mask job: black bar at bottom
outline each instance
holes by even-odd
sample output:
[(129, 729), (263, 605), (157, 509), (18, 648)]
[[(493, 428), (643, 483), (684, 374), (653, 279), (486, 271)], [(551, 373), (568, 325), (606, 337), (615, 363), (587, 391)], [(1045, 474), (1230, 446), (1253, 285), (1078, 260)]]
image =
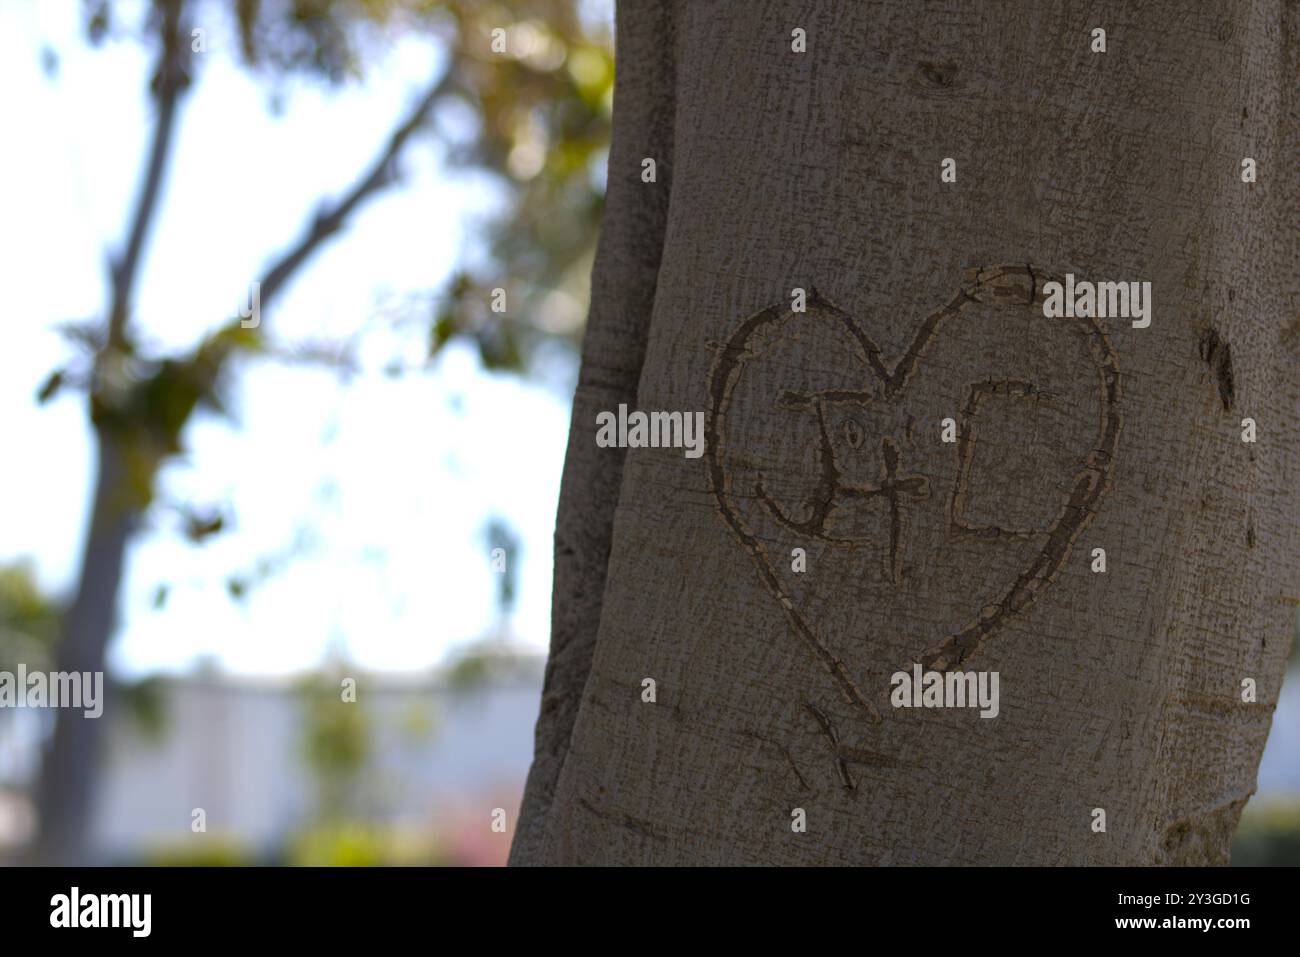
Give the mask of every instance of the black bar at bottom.
[[(955, 934), (975, 944), (996, 941), (1145, 937), (1185, 942), (1193, 936), (1227, 942), (1258, 934), (1279, 935), (1294, 926), (1296, 871), (1288, 869), (1013, 869), (1009, 868), (849, 870), (722, 869), (662, 870), (278, 869), (33, 868), (0, 870), (0, 908), (6, 942), (76, 934), (81, 944), (137, 939), (213, 944), (288, 939), (296, 945), (401, 940), (403, 935), (449, 944), (465, 935), (490, 947), (507, 935), (558, 946), (587, 940), (596, 929), (610, 926), (618, 935), (604, 940), (617, 947), (647, 940), (696, 942), (700, 935), (761, 939), (775, 930), (828, 934), (835, 926), (867, 948), (894, 932), (932, 943)], [(676, 926), (683, 935), (664, 938)]]

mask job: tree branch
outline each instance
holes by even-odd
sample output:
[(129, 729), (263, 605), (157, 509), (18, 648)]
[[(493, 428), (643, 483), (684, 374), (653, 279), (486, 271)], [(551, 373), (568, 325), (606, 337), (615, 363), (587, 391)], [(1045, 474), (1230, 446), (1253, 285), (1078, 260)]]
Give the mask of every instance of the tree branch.
[(159, 27), (161, 46), (157, 70), (153, 81), (157, 98), (158, 112), (144, 176), (130, 223), (127, 240), (122, 254), (111, 263), (112, 299), (109, 315), (108, 346), (120, 347), (126, 344), (126, 327), (145, 240), (155, 215), (163, 177), (171, 151), (180, 96), (188, 84), (187, 62), (189, 50), (183, 39), (181, 24), (182, 0), (160, 0), (161, 20)]
[(394, 179), (394, 164), (408, 140), (424, 122), (436, 101), (450, 87), (451, 69), (449, 65), (429, 86), (424, 94), (390, 136), (388, 143), (366, 174), (331, 209), (322, 203), (313, 222), (298, 242), (281, 255), (260, 281), (260, 300), (263, 305), (270, 301), (300, 267), (324, 241), (342, 228), (353, 211), (371, 195), (389, 185)]
[[(260, 281), (259, 302), (264, 308), (328, 238), (341, 229), (349, 217), (366, 199), (392, 182), (394, 164), (409, 138), (424, 122), (437, 99), (449, 90), (452, 84), (452, 68), (450, 64), (439, 74), (390, 136), (388, 143), (367, 172), (332, 208), (322, 202), (313, 221), (300, 239), (277, 258)], [(241, 319), (234, 319), (209, 337), (183, 363), (183, 378), (201, 395), (209, 395), (231, 352), (249, 342), (249, 331), (244, 328)]]

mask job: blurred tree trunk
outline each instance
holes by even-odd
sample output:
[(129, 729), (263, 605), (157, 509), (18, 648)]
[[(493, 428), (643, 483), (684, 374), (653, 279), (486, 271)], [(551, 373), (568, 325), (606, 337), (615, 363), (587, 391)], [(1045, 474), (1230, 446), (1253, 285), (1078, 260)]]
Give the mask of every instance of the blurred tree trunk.
[[(618, 13), (616, 98), (607, 205), (557, 523), (552, 647), (513, 864), (1124, 864), (1221, 862), (1255, 777), (1283, 675), (1300, 589), (1298, 516), (1300, 178), (1296, 86), (1300, 6), (1278, 0), (1191, 6), (1166, 0), (1141, 6), (1056, 3), (623, 4)], [(633, 409), (707, 412), (709, 453), (696, 459), (670, 448), (598, 449), (595, 415), (623, 404)], [(893, 707), (891, 679), (914, 666), (999, 674), (1000, 712)], [(1044, 318), (1045, 283), (1069, 273), (1081, 280), (1151, 282), (1152, 320)], [(1257, 161), (1258, 182), (1242, 181), (1245, 157)], [(791, 311), (794, 289), (807, 290), (807, 311)], [(1245, 418), (1257, 424), (1257, 441), (1242, 441)]]
[[(96, 429), (98, 461), (91, 518), (80, 567), (78, 590), (64, 617), (57, 653), (57, 670), (69, 672), (104, 672), (106, 644), (113, 631), (127, 545), (138, 519), (138, 512), (122, 492), (131, 487), (124, 474), (123, 451), (105, 429)], [(81, 710), (60, 710), (52, 739), (48, 744), (37, 796), (40, 828), (33, 859), (42, 864), (87, 863), (86, 843), (92, 822), (92, 811), (106, 725), (100, 718), (86, 718)]]
[[(96, 462), (93, 502), (75, 596), (63, 620), (55, 658), (57, 671), (103, 672), (107, 644), (113, 630), (127, 546), (141, 511), (148, 503), (159, 460), (135, 434), (122, 428), (127, 396), (121, 392), (122, 366), (134, 350), (129, 325), (135, 290), (171, 156), (180, 103), (190, 81), (190, 37), (184, 21), (184, 0), (155, 0), (153, 25), (157, 32), (157, 62), (150, 85), (157, 113), (123, 247), (111, 260), (111, 294), (103, 343), (96, 360), (89, 405), (95, 434)], [(44, 755), (37, 793), (38, 831), (31, 858), (41, 864), (67, 864), (85, 861), (104, 730), (100, 718), (87, 718), (79, 711), (62, 709)]]

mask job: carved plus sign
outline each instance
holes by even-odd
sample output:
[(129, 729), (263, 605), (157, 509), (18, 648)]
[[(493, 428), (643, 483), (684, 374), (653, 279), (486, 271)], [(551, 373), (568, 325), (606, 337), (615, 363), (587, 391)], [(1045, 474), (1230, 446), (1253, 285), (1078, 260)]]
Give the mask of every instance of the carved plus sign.
[(900, 583), (901, 498), (905, 495), (914, 500), (923, 500), (929, 497), (929, 479), (921, 475), (898, 475), (900, 454), (893, 439), (886, 437), (881, 441), (882, 465), (879, 485), (840, 485), (839, 490), (848, 497), (867, 498), (882, 496), (888, 500), (890, 513), (890, 562), (891, 576), (895, 584)]
[(921, 475), (899, 474), (900, 455), (897, 443), (889, 437), (881, 439), (882, 467), (878, 484), (855, 484), (846, 481), (840, 470), (833, 444), (828, 408), (832, 406), (865, 405), (877, 398), (870, 393), (848, 390), (832, 390), (804, 393), (786, 390), (777, 400), (780, 407), (814, 411), (817, 419), (819, 446), (819, 478), (817, 486), (807, 502), (809, 514), (805, 520), (797, 520), (767, 494), (760, 479), (755, 490), (758, 497), (782, 524), (796, 532), (839, 544), (849, 544), (851, 540), (835, 538), (826, 533), (829, 517), (848, 499), (864, 500), (879, 496), (887, 499), (890, 525), (889, 542), (889, 574), (896, 585), (901, 581), (902, 499), (922, 500), (930, 495), (929, 479)]

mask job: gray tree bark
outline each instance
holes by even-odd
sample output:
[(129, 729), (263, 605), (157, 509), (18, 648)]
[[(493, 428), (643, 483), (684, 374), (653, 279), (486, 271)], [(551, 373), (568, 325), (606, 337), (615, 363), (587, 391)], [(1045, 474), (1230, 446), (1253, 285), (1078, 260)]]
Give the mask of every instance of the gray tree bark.
[[(1254, 780), (1280, 687), (1300, 592), (1297, 455), (1300, 451), (1300, 131), (1296, 94), (1300, 5), (1284, 0), (1218, 3), (1143, 3), (622, 3), (618, 12), (616, 106), (607, 206), (557, 524), (553, 641), (531, 769), (511, 859), (514, 864), (1220, 864)], [(595, 416), (624, 402), (636, 409), (706, 412), (708, 454), (695, 460), (668, 448), (598, 449)], [(913, 667), (999, 673), (1001, 713), (893, 707), (890, 676)], [(1084, 281), (1150, 281), (1153, 321), (1044, 317), (1044, 285), (1069, 273)], [(791, 309), (793, 289), (808, 290), (806, 312)], [(1257, 161), (1258, 181), (1242, 182), (1245, 157)], [(657, 181), (642, 181), (643, 158), (656, 159)], [(1257, 423), (1257, 442), (1242, 441), (1244, 418)], [(944, 159), (955, 160), (956, 182), (940, 180)], [(792, 50), (794, 29), (806, 30), (807, 52)]]

